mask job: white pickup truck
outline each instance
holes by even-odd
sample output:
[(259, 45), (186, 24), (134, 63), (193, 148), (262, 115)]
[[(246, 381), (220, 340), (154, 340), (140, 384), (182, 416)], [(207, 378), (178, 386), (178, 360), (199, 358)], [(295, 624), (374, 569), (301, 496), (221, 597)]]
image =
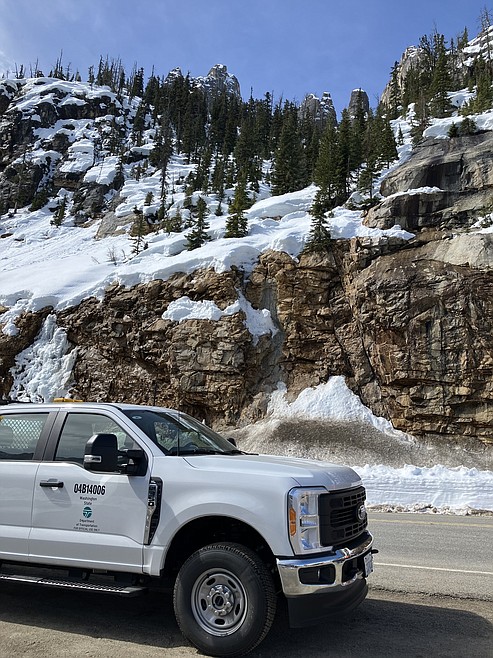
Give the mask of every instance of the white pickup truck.
[(62, 403), (44, 404), (9, 404), (0, 407), (0, 579), (133, 596), (167, 582), (172, 584), (176, 619), (185, 637), (204, 653), (215, 656), (238, 656), (250, 652), (266, 635), (274, 618), (278, 596), (286, 596), (291, 626), (298, 627), (319, 623), (336, 614), (351, 610), (367, 596), (366, 578), (372, 572), (372, 537), (366, 528), (365, 491), (357, 474), (348, 467), (307, 460), (248, 454), (186, 414), (169, 409), (122, 404)]

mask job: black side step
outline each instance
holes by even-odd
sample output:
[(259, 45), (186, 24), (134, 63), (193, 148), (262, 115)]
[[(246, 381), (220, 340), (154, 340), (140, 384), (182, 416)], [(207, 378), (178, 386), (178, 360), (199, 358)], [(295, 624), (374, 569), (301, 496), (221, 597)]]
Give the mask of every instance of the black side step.
[(61, 588), (82, 591), (91, 591), (107, 593), (128, 597), (139, 596), (147, 591), (147, 587), (137, 586), (128, 586), (126, 587), (114, 585), (110, 585), (80, 581), (56, 579), (34, 576), (29, 576), (17, 574), (0, 574), (0, 581), (7, 581), (40, 585), (50, 587)]

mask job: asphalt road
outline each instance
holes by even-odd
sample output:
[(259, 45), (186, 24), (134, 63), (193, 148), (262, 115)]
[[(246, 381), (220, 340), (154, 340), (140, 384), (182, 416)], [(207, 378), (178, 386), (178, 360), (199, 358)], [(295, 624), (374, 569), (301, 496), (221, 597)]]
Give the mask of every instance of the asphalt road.
[[(289, 629), (285, 609), (281, 606), (270, 634), (255, 652), (249, 655), (253, 658), (357, 658), (395, 658), (493, 658), (493, 517), (470, 517), (381, 514), (372, 514), (370, 520), (380, 553), (375, 558), (375, 573), (370, 577), (370, 596), (355, 612), (339, 621), (308, 629)], [(154, 593), (139, 599), (125, 599), (90, 593), (79, 593), (2, 583), (0, 587), (0, 658), (54, 658), (65, 657), (131, 658), (153, 657), (180, 658), (200, 655), (183, 638), (176, 627), (169, 595)]]
[(493, 601), (493, 516), (461, 516), (426, 514), (405, 514), (371, 513), (370, 525), (379, 553), (375, 557), (375, 571), (371, 579), (372, 587), (386, 590), (448, 596), (459, 598)]

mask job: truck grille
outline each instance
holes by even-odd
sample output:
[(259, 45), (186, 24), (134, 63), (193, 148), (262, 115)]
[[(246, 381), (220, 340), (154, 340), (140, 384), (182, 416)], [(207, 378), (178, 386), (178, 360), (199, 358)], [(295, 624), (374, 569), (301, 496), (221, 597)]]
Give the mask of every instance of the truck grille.
[(333, 546), (342, 544), (352, 540), (364, 532), (367, 526), (366, 514), (362, 521), (358, 516), (358, 511), (365, 502), (366, 496), (364, 486), (359, 488), (326, 494), (322, 494), (319, 499), (320, 532), (321, 544), (325, 546)]

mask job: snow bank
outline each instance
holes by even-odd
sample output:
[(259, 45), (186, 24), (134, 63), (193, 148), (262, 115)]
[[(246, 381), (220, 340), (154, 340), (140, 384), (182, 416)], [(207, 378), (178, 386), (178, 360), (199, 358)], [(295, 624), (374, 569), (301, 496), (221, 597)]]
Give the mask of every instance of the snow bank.
[(426, 511), (447, 510), (458, 512), (472, 510), (493, 511), (493, 472), (461, 467), (449, 468), (439, 465), (429, 468), (422, 468), (410, 465), (397, 469), (382, 465), (374, 466), (365, 465), (361, 467), (353, 466), (362, 479), (367, 491), (367, 501), (370, 506), (394, 506), (412, 511)]

